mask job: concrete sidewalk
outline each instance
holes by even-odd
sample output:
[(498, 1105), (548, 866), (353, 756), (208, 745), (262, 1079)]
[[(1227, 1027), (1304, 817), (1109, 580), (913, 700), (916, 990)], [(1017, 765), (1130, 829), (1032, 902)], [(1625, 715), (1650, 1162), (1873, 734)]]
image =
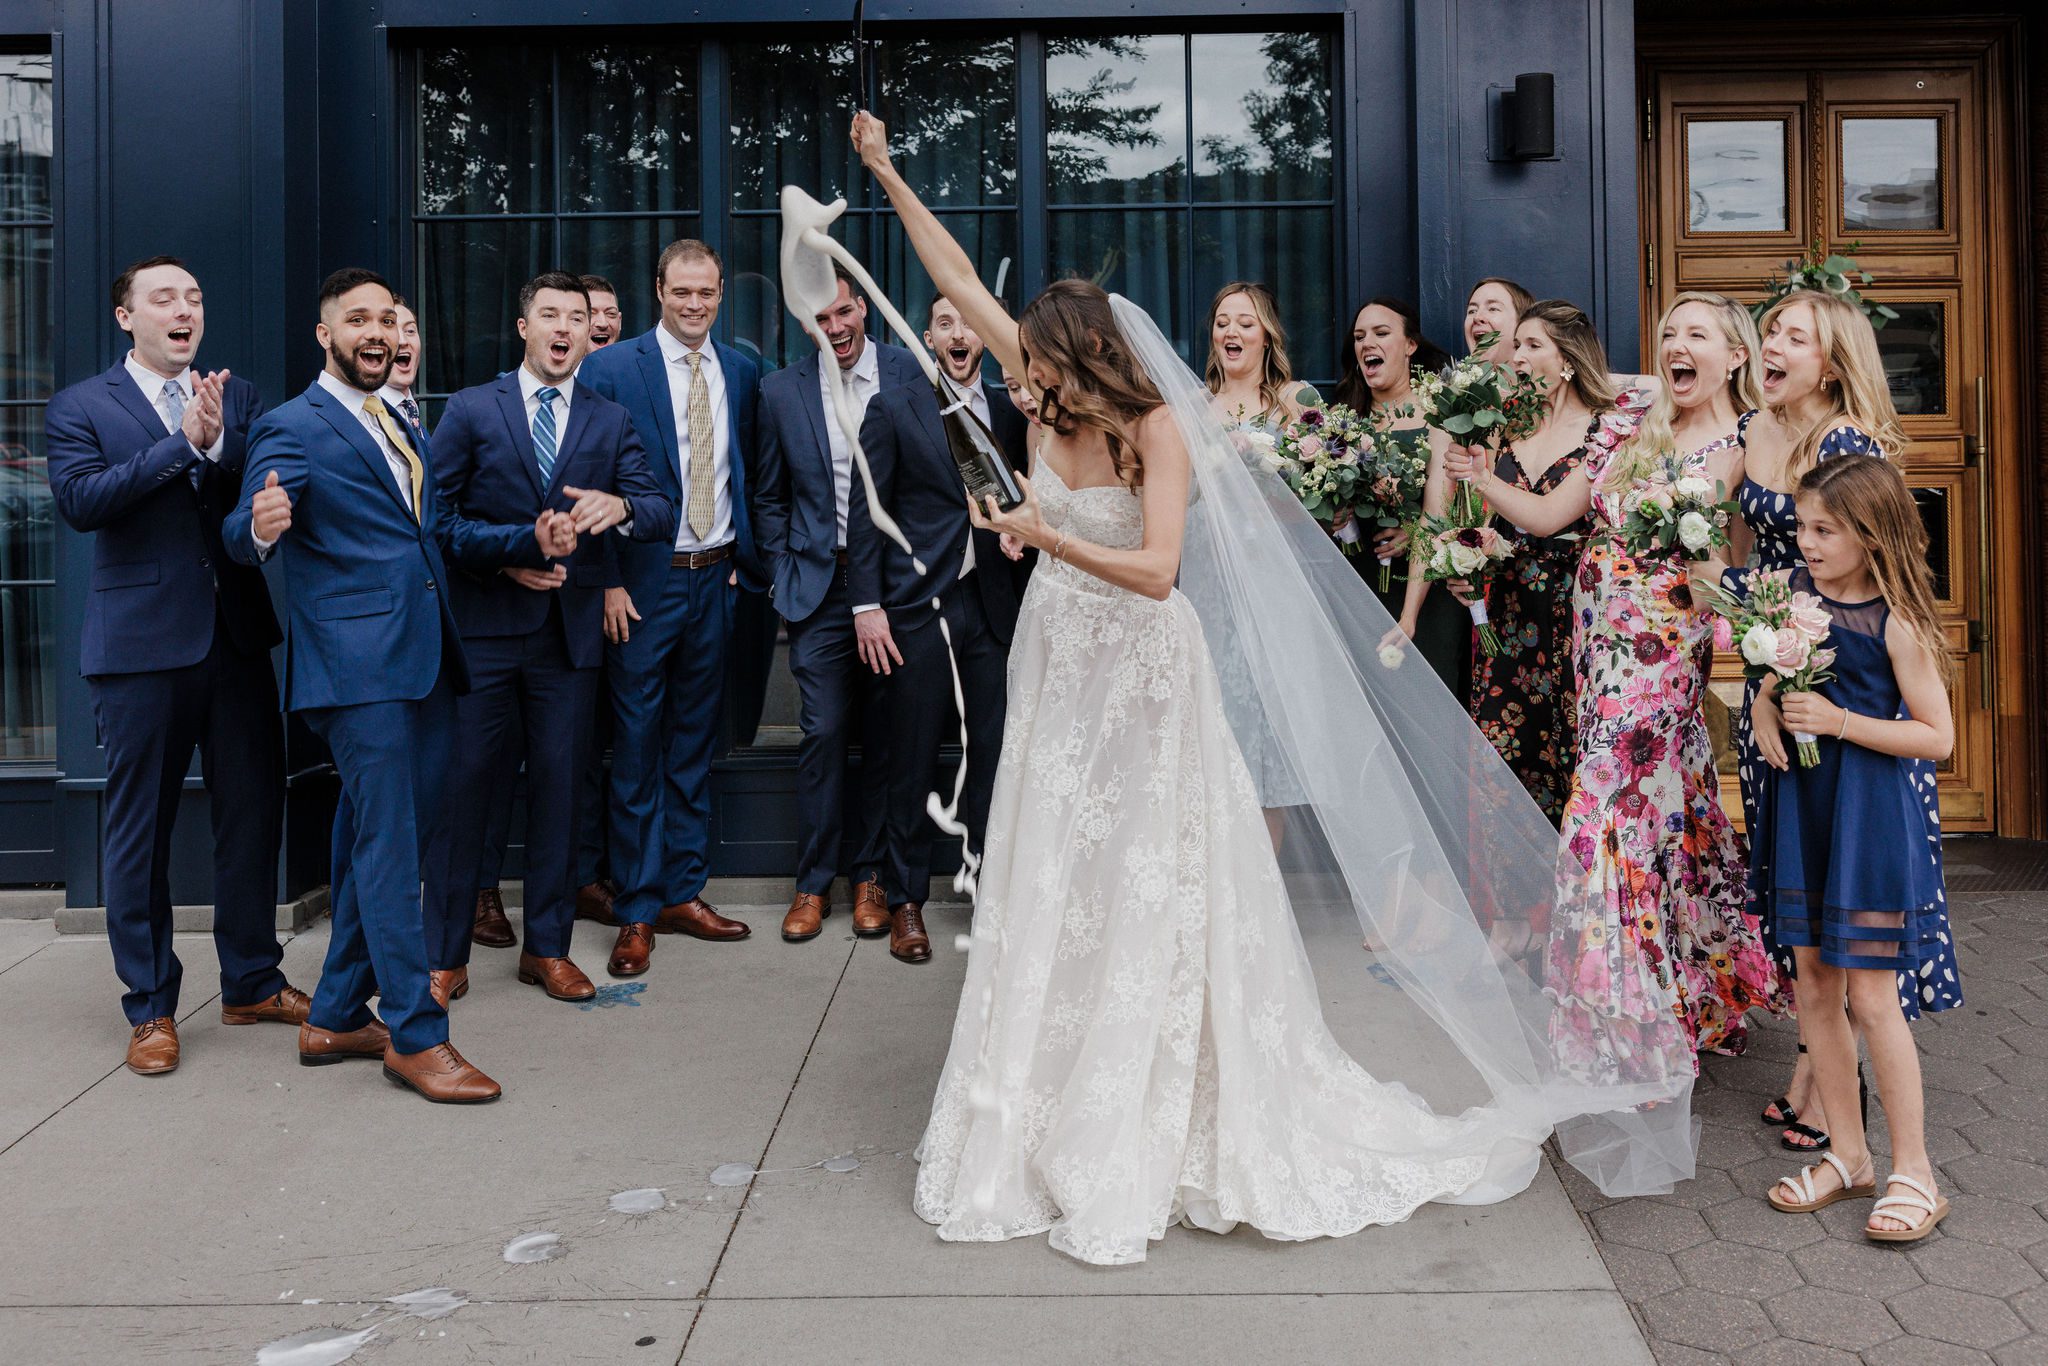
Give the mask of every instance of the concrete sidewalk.
[[(748, 1362), (1306, 1361), (1646, 1363), (1651, 1356), (1582, 1223), (1550, 1170), (1521, 1198), (1489, 1208), (1427, 1207), (1406, 1225), (1308, 1245), (1174, 1230), (1139, 1268), (1089, 1269), (1030, 1239), (999, 1245), (945, 1245), (911, 1212), (912, 1158), (945, 1047), (965, 958), (949, 948), (965, 914), (934, 912), (935, 962), (907, 968), (834, 916), (821, 940), (790, 947), (774, 934), (780, 907), (736, 911), (757, 933), (737, 946), (661, 938), (649, 977), (610, 988), (596, 1010), (554, 1003), (513, 981), (513, 951), (477, 950), (472, 994), (455, 1007), (455, 1042), (507, 1086), (505, 1100), (482, 1108), (431, 1107), (390, 1085), (371, 1063), (300, 1069), (288, 1028), (221, 1026), (207, 939), (180, 939), (187, 984), (180, 1071), (143, 1079), (120, 1067), (126, 1036), (105, 940), (55, 934), (50, 922), (0, 922), (0, 1034), (10, 1042), (0, 1081), (0, 1356), (11, 1362), (255, 1362), (266, 1345), (311, 1336), (277, 1363)], [(289, 943), (286, 972), (310, 989), (326, 946), (325, 924)], [(578, 960), (600, 970), (610, 933), (581, 926)], [(457, 1293), (407, 1305), (392, 1299), (439, 1286)]]

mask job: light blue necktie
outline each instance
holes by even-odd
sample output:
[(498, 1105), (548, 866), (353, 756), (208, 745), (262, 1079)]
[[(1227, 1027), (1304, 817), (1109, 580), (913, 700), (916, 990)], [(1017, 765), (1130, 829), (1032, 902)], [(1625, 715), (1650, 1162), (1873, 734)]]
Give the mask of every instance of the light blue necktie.
[(538, 402), (532, 429), (536, 458), (543, 488), (551, 485), (558, 447), (558, 430), (553, 404), (560, 396), (560, 391), (553, 387), (545, 387), (537, 391)]
[[(158, 398), (158, 410), (165, 420), (170, 434), (177, 435), (181, 432), (182, 419), (187, 403), (182, 387), (176, 380), (164, 382)], [(187, 470), (188, 479), (196, 490), (199, 486), (204, 472), (199, 462), (194, 462)]]

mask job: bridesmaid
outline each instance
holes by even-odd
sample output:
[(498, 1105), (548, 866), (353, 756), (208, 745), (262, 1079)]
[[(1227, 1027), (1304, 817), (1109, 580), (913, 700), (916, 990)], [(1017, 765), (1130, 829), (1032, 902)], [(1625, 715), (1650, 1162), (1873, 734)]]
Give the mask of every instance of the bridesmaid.
[[(1751, 563), (1764, 571), (1801, 567), (1793, 492), (1808, 470), (1841, 454), (1874, 455), (1896, 461), (1905, 446), (1871, 326), (1858, 307), (1827, 293), (1801, 290), (1786, 295), (1762, 318), (1763, 404), (1737, 423), (1744, 473), (1738, 499), (1745, 533), (1731, 549), (1738, 563), (1748, 549)], [(1777, 707), (1749, 683), (1737, 731), (1742, 802), (1747, 826), (1755, 830), (1765, 761), (1783, 758)], [(1763, 1111), (1764, 1123), (1785, 1125), (1781, 1143), (1793, 1151), (1823, 1151), (1831, 1145), (1803, 1043), (1787, 1093)], [(1900, 1002), (1907, 1019), (1962, 1004), (1953, 946), (1944, 928), (1923, 948), (1917, 973), (1900, 974)], [(1930, 860), (1938, 860), (1938, 804), (1932, 763), (1909, 759), (1930, 836)], [(1758, 719), (1769, 718), (1768, 739), (1760, 750)], [(1778, 949), (1780, 971), (1791, 974), (1789, 955)]]
[(1484, 358), (1504, 367), (1513, 365), (1515, 333), (1520, 319), (1536, 301), (1533, 294), (1515, 281), (1501, 277), (1486, 277), (1476, 283), (1468, 295), (1463, 327), (1467, 355), (1481, 355), (1480, 341), (1488, 334), (1495, 335), (1495, 341), (1484, 352)]
[[(1660, 389), (1633, 437), (1610, 453), (1596, 448), (1583, 469), (1591, 490), (1593, 525), (1575, 578), (1573, 651), (1577, 676), (1576, 763), (1560, 841), (1558, 902), (1545, 948), (1544, 982), (1554, 999), (1553, 1042), (1562, 1056), (1596, 1073), (1605, 1057), (1651, 1056), (1676, 1019), (1693, 1051), (1741, 1053), (1747, 1044), (1744, 1013), (1754, 1006), (1785, 1014), (1787, 1002), (1755, 915), (1750, 912), (1746, 872), (1735, 831), (1721, 804), (1702, 704), (1713, 659), (1710, 620), (1694, 606), (1686, 561), (1675, 555), (1634, 555), (1619, 540), (1629, 492), (1644, 479), (1696, 477), (1729, 489), (1740, 478), (1737, 415), (1756, 406), (1761, 368), (1756, 330), (1745, 307), (1717, 293), (1680, 293), (1658, 326), (1657, 367)], [(1533, 515), (1543, 499), (1503, 489), (1496, 505), (1510, 519)], [(1643, 1030), (1643, 1045), (1630, 1051), (1613, 1047), (1628, 1026)]]
[[(1436, 372), (1451, 363), (1448, 354), (1423, 336), (1414, 307), (1399, 299), (1378, 296), (1356, 311), (1352, 324), (1349, 363), (1334, 400), (1359, 413), (1389, 415), (1390, 430), (1429, 444), (1429, 465), (1424, 495), (1425, 510), (1440, 516), (1449, 501), (1443, 463), (1449, 437), (1424, 426), (1410, 383), (1415, 368)], [(1397, 578), (1385, 594), (1378, 591), (1378, 556), (1405, 557), (1409, 540), (1405, 529), (1379, 529), (1371, 551), (1352, 560), (1403, 633), (1457, 698), (1469, 697), (1471, 636), (1468, 613), (1440, 586), (1423, 579), (1419, 565), (1410, 564), (1405, 582)], [(1406, 416), (1391, 417), (1405, 406), (1411, 410)]]
[(1266, 287), (1249, 281), (1230, 281), (1219, 290), (1211, 306), (1210, 348), (1204, 376), (1219, 416), (1232, 427), (1263, 430), (1274, 435), (1320, 399), (1312, 387), (1294, 380), (1276, 302)]
[(1641, 390), (1618, 393), (1592, 322), (1579, 308), (1561, 299), (1531, 304), (1514, 331), (1514, 368), (1543, 382), (1549, 401), (1541, 426), (1521, 442), (1504, 448), (1489, 467), (1482, 451), (1453, 444), (1445, 455), (1449, 476), (1469, 481), (1494, 506), (1519, 542), (1514, 558), (1496, 573), (1487, 587), (1488, 614), (1507, 648), (1496, 658), (1474, 651), (1471, 712), (1476, 722), (1554, 824), (1562, 820), (1574, 765), (1571, 593), (1592, 500), (1592, 484), (1584, 468), (1589, 454), (1599, 451), (1601, 460), (1632, 433), (1648, 396)]

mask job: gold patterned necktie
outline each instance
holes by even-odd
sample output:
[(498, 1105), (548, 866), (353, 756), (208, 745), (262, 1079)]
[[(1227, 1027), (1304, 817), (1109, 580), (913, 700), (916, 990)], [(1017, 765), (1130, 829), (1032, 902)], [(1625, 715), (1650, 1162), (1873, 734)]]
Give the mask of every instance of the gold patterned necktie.
[(388, 406), (376, 394), (365, 398), (364, 411), (375, 418), (385, 435), (407, 464), (410, 477), (411, 509), (415, 519), (419, 521), (424, 475), (424, 467), (411, 445), (399, 421), (391, 412)]
[(701, 368), (702, 351), (687, 351), (685, 357), (691, 373), (687, 407), (691, 458), (686, 512), (687, 522), (694, 536), (701, 542), (714, 528), (716, 513), (715, 427), (710, 403), (708, 385)]

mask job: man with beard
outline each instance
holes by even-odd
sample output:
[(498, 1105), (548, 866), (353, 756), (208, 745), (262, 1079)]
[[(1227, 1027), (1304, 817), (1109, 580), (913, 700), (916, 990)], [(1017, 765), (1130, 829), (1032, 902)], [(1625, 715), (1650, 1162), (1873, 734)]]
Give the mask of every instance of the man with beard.
[(132, 341), (128, 355), (105, 372), (56, 394), (47, 409), (48, 469), (57, 510), (74, 529), (92, 535), (93, 577), (83, 623), (80, 668), (89, 685), (107, 762), (102, 876), (108, 934), (131, 1032), (126, 1064), (139, 1074), (162, 1074), (179, 1065), (176, 1014), (182, 970), (173, 946), (168, 869), (172, 831), (193, 749), (201, 753), (214, 833), (214, 928), (224, 1023), (303, 1022), (309, 998), (285, 982), (275, 927), (275, 885), (283, 795), (283, 745), (269, 651), (281, 637), (261, 574), (225, 560), (219, 526), (241, 483), (249, 426), (263, 411), (254, 385), (223, 370), (204, 376), (191, 367), (205, 328), (199, 283), (175, 257), (153, 257), (123, 270), (112, 287), (115, 320)]
[[(382, 1058), (384, 1075), (435, 1102), (472, 1103), (497, 1099), (501, 1089), (449, 1044), (446, 1012), (430, 995), (420, 888), (423, 856), (434, 829), (449, 751), (454, 694), (468, 687), (466, 660), (446, 599), (445, 526), (434, 482), (403, 421), (380, 397), (398, 341), (397, 305), (390, 286), (373, 271), (351, 267), (331, 274), (321, 287), (316, 333), (326, 364), (314, 384), (252, 427), (240, 499), (222, 528), (227, 551), (246, 565), (278, 560), (288, 615), (285, 707), (298, 712), (329, 747), (340, 783), (332, 841), (332, 934), (326, 963), (298, 1041), (300, 1063), (313, 1067), (355, 1058)], [(532, 529), (543, 555), (563, 555), (574, 549), (574, 525), (561, 513), (543, 512)], [(373, 989), (381, 994), (382, 1023), (367, 1005)]]
[[(869, 639), (856, 631), (861, 620), (887, 628), (876, 597), (858, 597), (849, 583), (848, 536), (854, 505), (866, 497), (828, 393), (832, 378), (815, 350), (762, 382), (761, 543), (773, 577), (775, 606), (789, 626), (789, 667), (799, 689), (801, 732), (797, 789), (800, 835), (796, 884), (781, 932), (787, 942), (805, 942), (820, 935), (833, 881), (840, 870), (848, 750), (857, 728), (862, 743), (859, 812), (852, 867), (854, 934), (868, 938), (892, 932), (883, 886), (888, 734), (880, 680), (860, 666)], [(867, 305), (842, 272), (833, 306), (816, 316), (856, 412), (863, 412), (878, 392), (922, 376), (908, 351), (866, 338)]]
[[(576, 784), (587, 746), (597, 670), (604, 649), (602, 589), (617, 567), (603, 534), (622, 526), (635, 541), (670, 542), (675, 512), (646, 469), (642, 448), (625, 411), (574, 380), (588, 347), (587, 298), (577, 277), (550, 271), (521, 289), (519, 328), (526, 350), (517, 371), (452, 396), (439, 427), (436, 480), (447, 500), (451, 554), (460, 565), (510, 561), (498, 574), (456, 576), (451, 599), (471, 669), (473, 690), (458, 701), (454, 801), (447, 806), (446, 837), (427, 879), (428, 945), (435, 997), (444, 1005), (467, 992), (472, 899), (485, 830), (481, 805), (515, 757), (507, 742), (517, 715), (528, 782), (524, 945), (517, 976), (557, 1000), (588, 1001), (596, 989), (570, 959)], [(530, 519), (550, 508), (569, 515), (580, 538), (572, 558), (550, 562), (536, 545)]]
[(921, 922), (936, 831), (925, 810), (941, 742), (953, 729), (952, 674), (937, 617), (946, 620), (965, 702), (968, 768), (959, 811), (971, 847), (980, 850), (1002, 738), (1007, 652), (1018, 612), (1018, 584), (994, 534), (972, 529), (964, 504), (965, 490), (946, 435), (940, 402), (963, 408), (991, 431), (1013, 468), (1023, 461), (1024, 421), (1001, 387), (986, 384), (981, 373), (984, 343), (943, 295), (932, 302), (923, 340), (941, 367), (940, 391), (923, 377), (883, 391), (868, 408), (860, 434), (881, 508), (893, 517), (917, 553), (916, 561), (874, 528), (864, 498), (853, 499), (848, 522), (848, 573), (852, 598), (882, 606), (855, 616), (861, 659), (875, 674), (888, 674), (889, 744), (885, 886), (895, 928), (891, 953), (909, 963), (929, 960), (928, 939), (904, 935), (905, 924)]
[(590, 322), (589, 351), (596, 351), (618, 340), (621, 334), (622, 316), (616, 289), (607, 278), (595, 274), (587, 274), (580, 277), (580, 281), (590, 300)]

